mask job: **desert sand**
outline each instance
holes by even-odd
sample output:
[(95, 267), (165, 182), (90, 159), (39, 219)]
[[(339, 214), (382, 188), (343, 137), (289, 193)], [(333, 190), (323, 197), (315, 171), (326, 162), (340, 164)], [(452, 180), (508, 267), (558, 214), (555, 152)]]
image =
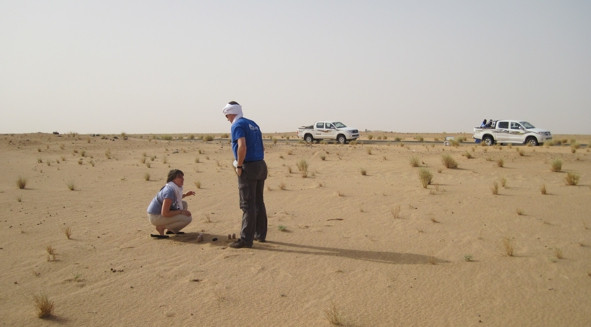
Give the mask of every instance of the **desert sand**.
[[(253, 249), (231, 249), (227, 234), (239, 234), (241, 214), (238, 204), (237, 180), (231, 165), (233, 160), (227, 135), (215, 135), (211, 142), (195, 136), (128, 135), (104, 136), (69, 134), (35, 134), (0, 135), (0, 200), (3, 208), (0, 220), (0, 255), (2, 263), (0, 302), (0, 325), (7, 326), (399, 326), (591, 326), (591, 158), (589, 136), (563, 136), (568, 145), (486, 147), (465, 141), (456, 146), (443, 146), (444, 135), (412, 135), (388, 133), (365, 133), (357, 144), (303, 144), (288, 134), (266, 135), (266, 159), (269, 169), (265, 197), (269, 219), (268, 243), (255, 243)], [(186, 198), (194, 218), (183, 234), (160, 240), (148, 236), (156, 230), (147, 220), (146, 208), (173, 167), (185, 171), (185, 191), (196, 190), (196, 196)], [(44, 294), (55, 306), (50, 317), (39, 319), (34, 298)], [(423, 188), (417, 174), (421, 168), (433, 173), (432, 183)], [(441, 156), (448, 154), (459, 164), (454, 170), (444, 167)], [(578, 185), (566, 185), (568, 172), (579, 176)], [(308, 165), (306, 177), (297, 168), (302, 159)], [(560, 172), (550, 170), (555, 159), (563, 163)], [(23, 190), (16, 186), (19, 178), (27, 183)], [(410, 165), (411, 157), (418, 161), (418, 168)], [(205, 240), (196, 240), (201, 232)]]

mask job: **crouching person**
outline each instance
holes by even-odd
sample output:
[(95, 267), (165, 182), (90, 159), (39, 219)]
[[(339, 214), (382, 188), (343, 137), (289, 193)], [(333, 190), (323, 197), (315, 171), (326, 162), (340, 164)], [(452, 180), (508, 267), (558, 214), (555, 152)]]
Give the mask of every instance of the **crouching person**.
[(184, 234), (180, 231), (189, 224), (192, 220), (191, 212), (187, 210), (188, 206), (187, 202), (182, 200), (185, 197), (195, 195), (194, 190), (183, 194), (184, 173), (180, 170), (174, 169), (168, 173), (167, 184), (163, 186), (152, 200), (147, 210), (148, 216), (150, 223), (156, 226), (157, 234), (151, 234), (152, 237), (161, 238), (168, 238), (167, 234)]

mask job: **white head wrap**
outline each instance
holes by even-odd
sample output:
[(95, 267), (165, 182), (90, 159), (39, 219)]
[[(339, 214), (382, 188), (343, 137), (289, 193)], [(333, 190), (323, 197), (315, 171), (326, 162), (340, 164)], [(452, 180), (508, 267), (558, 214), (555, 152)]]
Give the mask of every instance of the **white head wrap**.
[(223, 112), (224, 115), (232, 114), (236, 115), (236, 116), (232, 122), (232, 123), (236, 122), (239, 118), (243, 117), (242, 109), (240, 105), (238, 104), (228, 104), (224, 107)]

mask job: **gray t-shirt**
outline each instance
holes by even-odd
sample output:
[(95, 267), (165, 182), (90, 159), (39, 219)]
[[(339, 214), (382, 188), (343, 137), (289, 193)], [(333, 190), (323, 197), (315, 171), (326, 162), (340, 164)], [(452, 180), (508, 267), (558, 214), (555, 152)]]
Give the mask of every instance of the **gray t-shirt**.
[(152, 200), (147, 209), (148, 214), (160, 215), (162, 211), (162, 206), (164, 199), (172, 199), (171, 210), (178, 210), (181, 208), (176, 208), (176, 195), (172, 187), (165, 185), (157, 194)]

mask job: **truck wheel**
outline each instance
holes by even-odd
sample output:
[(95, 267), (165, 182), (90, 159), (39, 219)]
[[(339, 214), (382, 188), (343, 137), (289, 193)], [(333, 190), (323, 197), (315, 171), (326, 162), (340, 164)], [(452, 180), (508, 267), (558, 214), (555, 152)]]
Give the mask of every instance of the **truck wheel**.
[(483, 137), (483, 143), (488, 146), (492, 146), (494, 143), (494, 139), (492, 138), (493, 137), (488, 135)]
[(526, 144), (533, 146), (537, 146), (538, 144), (538, 142), (536, 138), (532, 136), (531, 136), (526, 139)]
[(341, 144), (345, 144), (346, 142), (346, 138), (345, 136), (341, 134), (342, 135), (338, 135), (337, 138), (337, 142)]
[(304, 137), (305, 142), (310, 143), (312, 143), (314, 140), (311, 134), (306, 134)]

